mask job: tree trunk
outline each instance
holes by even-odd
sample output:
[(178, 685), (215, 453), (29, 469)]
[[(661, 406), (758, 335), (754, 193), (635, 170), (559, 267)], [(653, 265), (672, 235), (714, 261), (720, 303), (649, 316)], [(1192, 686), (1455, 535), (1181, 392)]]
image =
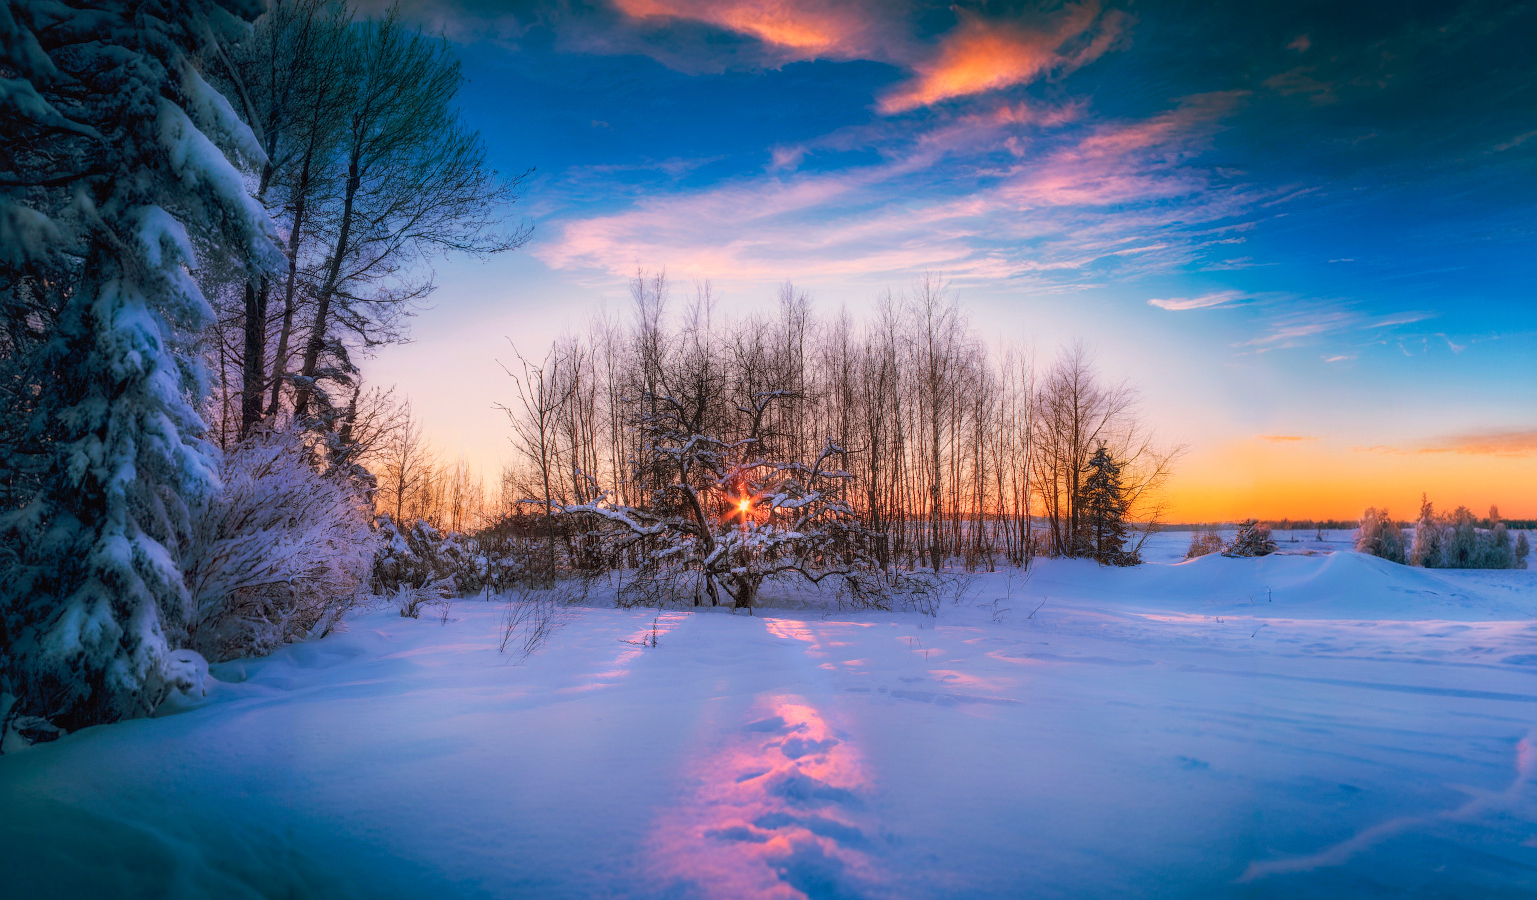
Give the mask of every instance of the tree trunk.
[(265, 346), (269, 283), (266, 275), (259, 278), (259, 286), (247, 282), (245, 288), (244, 352), (243, 364), (241, 438), (248, 437), (262, 418), (262, 397), (265, 385)]
[(330, 307), (337, 285), (344, 256), (348, 250), (355, 198), (360, 185), (359, 154), (355, 150), (349, 159), (348, 177), (341, 224), (325, 281), (317, 299), (316, 313), (307, 344), (303, 363), (299, 374), (306, 380), (297, 387), (294, 404), (295, 418), (302, 418), (307, 414), (309, 399), (313, 392), (313, 379), (318, 366), (319, 356), (324, 347)]

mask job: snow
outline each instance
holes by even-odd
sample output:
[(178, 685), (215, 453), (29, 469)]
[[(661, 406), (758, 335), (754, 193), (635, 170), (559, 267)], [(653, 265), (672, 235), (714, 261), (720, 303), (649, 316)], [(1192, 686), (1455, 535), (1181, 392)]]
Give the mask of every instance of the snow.
[[(571, 608), (545, 648), (523, 660), (498, 652), (502, 607), (473, 598), (415, 620), (384, 609), (355, 615), (345, 633), (285, 647), (267, 658), (212, 665), (206, 698), (181, 697), (175, 714), (97, 727), (0, 758), (0, 862), (18, 896), (292, 897), (1168, 897), (1529, 896), (1537, 889), (1537, 571), (1421, 571), (1315, 545), (1315, 555), (1158, 562), (1123, 570), (1077, 561), (1042, 561), (1029, 579), (1005, 571), (959, 578), (936, 615), (820, 610), (806, 594), (773, 598), (785, 607), (732, 616), (725, 611)], [(1153, 559), (1179, 556), (1189, 536), (1175, 532), (1149, 544)]]

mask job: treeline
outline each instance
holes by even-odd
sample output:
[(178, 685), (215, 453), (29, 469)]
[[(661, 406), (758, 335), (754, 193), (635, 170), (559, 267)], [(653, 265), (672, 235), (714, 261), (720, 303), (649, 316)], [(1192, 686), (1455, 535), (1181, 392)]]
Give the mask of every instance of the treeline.
[(463, 78), (445, 43), (403, 27), (395, 16), (357, 21), (342, 2), (286, 0), (254, 5), (210, 0), (105, 0), (88, 5), (10, 3), (3, 17), (5, 103), (0, 105), (0, 647), (0, 751), (8, 735), (78, 727), (152, 711), (171, 690), (186, 686), (186, 653), (218, 658), (265, 651), (277, 642), (324, 632), (371, 579), (375, 479), (366, 467), (398, 432), (401, 412), (386, 394), (361, 388), (354, 357), (366, 348), (401, 338), (413, 305), (433, 288), (427, 260), (443, 253), (489, 254), (519, 246), (527, 232), (501, 224), (519, 184), (488, 169), (479, 137), (459, 120), (453, 99)]
[(1512, 525), (1501, 518), (1497, 507), (1491, 507), (1486, 518), (1479, 519), (1464, 505), (1448, 513), (1438, 513), (1428, 498), (1423, 498), (1420, 513), (1406, 537), (1404, 527), (1394, 521), (1385, 509), (1368, 508), (1361, 519), (1355, 540), (1355, 549), (1393, 562), (1429, 568), (1467, 568), (1500, 569), (1525, 568), (1530, 546), (1526, 531), (1521, 529), (1513, 539), (1511, 535)]
[[(585, 334), (566, 338), (533, 360), (522, 355), (510, 368), (519, 399), (505, 408), (523, 460), (503, 475), (510, 494), (541, 515), (605, 502), (636, 511), (661, 508), (661, 491), (685, 488), (678, 470), (691, 450), (664, 452), (670, 443), (711, 442), (721, 449), (696, 467), (690, 492), (715, 505), (737, 496), (720, 460), (837, 472), (846, 477), (815, 492), (848, 505), (878, 566), (918, 567), (1021, 565), (1038, 552), (1056, 556), (1095, 555), (1112, 562), (1134, 562), (1141, 537), (1155, 527), (1161, 512), (1160, 491), (1177, 451), (1160, 447), (1139, 415), (1135, 389), (1099, 376), (1082, 346), (1069, 347), (1044, 363), (1016, 350), (994, 351), (984, 342), (937, 277), (924, 277), (906, 295), (882, 297), (869, 321), (857, 322), (846, 314), (818, 318), (807, 295), (786, 282), (773, 314), (726, 318), (708, 282), (679, 303), (664, 272), (640, 273), (631, 281), (632, 315), (627, 323), (600, 317)], [(1103, 473), (1096, 494), (1088, 483), (1095, 471)]]
[[(1270, 519), (1256, 519), (1255, 521), (1265, 525), (1274, 531), (1282, 531), (1291, 532), (1306, 531), (1314, 532), (1340, 530), (1354, 530), (1358, 524), (1356, 520)], [(1236, 521), (1223, 522), (1193, 523), (1173, 523), (1165, 525), (1163, 531), (1187, 532), (1228, 529), (1236, 527), (1240, 523)]]

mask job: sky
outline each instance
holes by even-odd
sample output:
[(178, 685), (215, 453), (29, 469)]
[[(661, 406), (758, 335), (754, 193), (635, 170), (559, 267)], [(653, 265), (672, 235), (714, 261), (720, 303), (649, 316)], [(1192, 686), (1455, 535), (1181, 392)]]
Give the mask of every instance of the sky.
[(503, 3), (486, 0), (401, 0), (405, 17), (450, 40), (463, 63), (462, 116), (483, 135), (491, 163), (506, 175), (533, 169), (512, 215), (535, 227), (525, 248), (488, 261), (449, 259), (436, 263), (438, 289), (415, 319), (412, 343), (383, 349), (363, 365), (366, 378), (407, 394), (437, 448), (492, 473), (511, 456), (507, 423), (494, 404), (513, 401), (512, 346), (534, 355), (599, 312), (627, 315), (627, 280), (638, 267), (665, 268), (677, 284), (710, 278), (727, 309), (760, 309), (787, 278), (811, 293), (821, 311), (860, 314), (886, 289), (899, 294), (924, 272), (940, 273), (986, 340), (1048, 358), (1063, 344), (1083, 340), (1108, 378), (1136, 383), (1146, 417), (1167, 443), (1187, 446), (1168, 492), (1173, 521), (1355, 517), (1369, 504), (1412, 518), (1423, 492), (1438, 504), (1537, 518), (1537, 53), (1537, 6), (1528, 3), (1080, 2), (1040, 4), (711, 0)]

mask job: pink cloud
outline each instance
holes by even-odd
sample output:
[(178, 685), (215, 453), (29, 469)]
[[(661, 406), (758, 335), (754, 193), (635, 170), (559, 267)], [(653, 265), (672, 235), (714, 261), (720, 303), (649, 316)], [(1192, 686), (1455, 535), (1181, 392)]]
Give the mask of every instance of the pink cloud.
[(1246, 294), (1233, 290), (1205, 294), (1199, 297), (1187, 298), (1148, 299), (1148, 304), (1166, 310), (1179, 311), (1230, 306), (1246, 298)]
[(888, 2), (870, 7), (857, 3), (829, 3), (822, 0), (615, 0), (615, 7), (633, 19), (680, 19), (702, 22), (757, 39), (776, 48), (784, 59), (841, 58), (886, 58), (892, 55), (895, 45), (903, 42), (894, 39), (893, 24), (903, 11), (902, 6)]
[(1197, 95), (1183, 99), (1177, 108), (1141, 121), (1103, 124), (1080, 141), (1050, 154), (1043, 164), (1024, 165), (1001, 190), (1010, 201), (1023, 206), (1103, 205), (1180, 197), (1204, 191), (1209, 187), (1206, 173), (1179, 165), (1203, 148), (1221, 120), (1247, 96), (1247, 92), (1235, 91)]
[[(1239, 189), (1216, 185), (1186, 162), (1235, 99), (1194, 98), (1151, 120), (1104, 124), (1080, 136), (1043, 134), (1044, 127), (1077, 120), (1082, 107), (1038, 108), (1016, 104), (949, 118), (913, 136), (890, 125), (833, 134), (811, 145), (775, 149), (769, 172), (699, 191), (645, 196), (625, 210), (568, 222), (534, 252), (551, 267), (627, 274), (636, 263), (663, 264), (684, 277), (735, 277), (744, 281), (835, 276), (900, 277), (926, 268), (943, 269), (952, 278), (1028, 279), (1046, 289), (1062, 289), (1094, 261), (1114, 257), (1119, 272), (1151, 271), (1189, 262), (1199, 249), (1243, 226), (1232, 220), (1257, 200)], [(809, 150), (824, 145), (841, 149), (875, 147), (887, 158), (881, 163), (831, 172), (791, 172)], [(1053, 148), (998, 161), (1014, 139), (1042, 142)], [(1157, 202), (1175, 195), (1189, 197), (1177, 206)], [(1121, 206), (1110, 216), (1101, 208), (1108, 202)], [(1190, 232), (1198, 223), (1215, 223), (1205, 230)]]
[(1068, 5), (1054, 18), (1035, 28), (1011, 21), (989, 20), (960, 9), (960, 25), (944, 37), (933, 56), (915, 66), (916, 76), (880, 100), (878, 110), (889, 115), (951, 99), (1028, 83), (1048, 74), (1080, 67), (1103, 54), (1120, 35), (1125, 17), (1116, 10), (1102, 17), (1098, 0)]

